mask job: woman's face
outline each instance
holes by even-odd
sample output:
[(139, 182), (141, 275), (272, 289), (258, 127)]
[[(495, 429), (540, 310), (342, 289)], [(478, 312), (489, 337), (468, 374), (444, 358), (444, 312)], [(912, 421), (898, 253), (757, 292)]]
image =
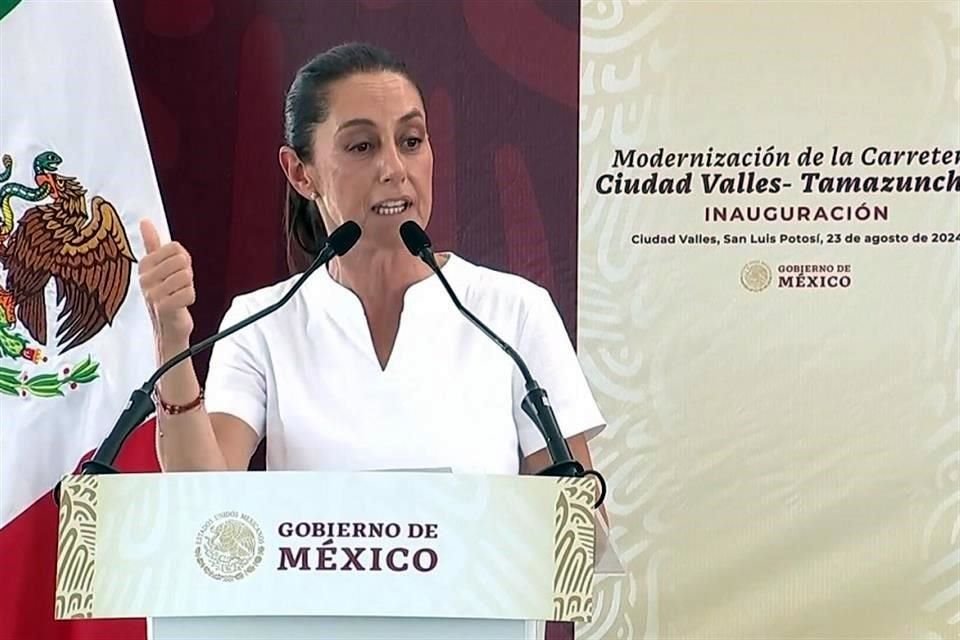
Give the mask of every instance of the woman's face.
[(401, 223), (412, 218), (425, 228), (431, 215), (432, 197), (433, 154), (428, 140), (425, 110), (417, 90), (403, 75), (387, 72), (356, 74), (332, 84), (328, 93), (329, 118), (314, 130), (313, 163), (305, 169), (320, 197), (328, 231), (351, 219), (363, 228), (362, 243), (387, 247), (402, 246), (398, 231)]

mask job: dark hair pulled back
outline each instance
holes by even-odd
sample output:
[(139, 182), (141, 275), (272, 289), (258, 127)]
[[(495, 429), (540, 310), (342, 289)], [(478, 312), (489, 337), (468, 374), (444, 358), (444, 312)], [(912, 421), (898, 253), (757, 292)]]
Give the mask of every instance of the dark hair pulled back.
[[(358, 73), (387, 71), (401, 74), (414, 84), (423, 99), (422, 92), (403, 62), (388, 50), (367, 43), (351, 42), (334, 47), (316, 56), (299, 69), (286, 95), (284, 109), (284, 140), (286, 145), (293, 149), (302, 162), (312, 162), (312, 140), (315, 127), (329, 118), (329, 88), (332, 83)], [(287, 240), (286, 244), (287, 264), (292, 272), (302, 271), (312, 262), (325, 241), (327, 234), (319, 210), (314, 202), (300, 195), (288, 182), (284, 218)]]

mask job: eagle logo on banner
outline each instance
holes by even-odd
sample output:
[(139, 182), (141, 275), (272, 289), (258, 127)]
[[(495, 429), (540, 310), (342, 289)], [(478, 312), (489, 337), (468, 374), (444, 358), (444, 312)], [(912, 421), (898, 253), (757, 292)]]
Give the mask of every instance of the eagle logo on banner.
[[(127, 295), (134, 257), (117, 209), (101, 196), (94, 196), (87, 208), (86, 191), (78, 179), (57, 173), (63, 159), (51, 150), (35, 156), (33, 163), (33, 187), (10, 181), (13, 171), (13, 159), (8, 155), (2, 156), (0, 174), (0, 394), (45, 398), (63, 396), (65, 391), (97, 380), (99, 364), (89, 355), (74, 366), (66, 365), (56, 373), (30, 375), (30, 367), (49, 360), (53, 352), (61, 357), (87, 342), (113, 321)], [(54, 322), (50, 322), (57, 309), (49, 313), (45, 289), (52, 278), (56, 287), (56, 307), (63, 307)], [(19, 200), (38, 204), (24, 210), (15, 224), (14, 203)]]

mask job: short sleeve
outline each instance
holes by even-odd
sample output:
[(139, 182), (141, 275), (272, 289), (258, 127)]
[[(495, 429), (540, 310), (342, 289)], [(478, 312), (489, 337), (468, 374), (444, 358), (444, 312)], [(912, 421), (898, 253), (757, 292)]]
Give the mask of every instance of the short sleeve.
[[(549, 293), (538, 286), (526, 301), (527, 313), (522, 325), (518, 342), (514, 347), (526, 363), (532, 376), (547, 393), (561, 431), (565, 439), (583, 433), (590, 439), (599, 433), (606, 423), (593, 396), (559, 313)], [(518, 429), (520, 447), (523, 455), (527, 456), (546, 447), (545, 440), (537, 427), (520, 406), (526, 392), (522, 375), (518, 371), (514, 377), (514, 419)]]
[[(266, 403), (266, 381), (264, 371), (266, 356), (263, 340), (255, 325), (250, 325), (217, 342), (212, 349), (205, 387), (205, 407), (208, 414), (223, 413), (232, 415), (246, 422), (262, 439), (265, 429)], [(225, 329), (246, 317), (250, 314), (240, 300), (235, 298), (222, 320), (220, 330)]]

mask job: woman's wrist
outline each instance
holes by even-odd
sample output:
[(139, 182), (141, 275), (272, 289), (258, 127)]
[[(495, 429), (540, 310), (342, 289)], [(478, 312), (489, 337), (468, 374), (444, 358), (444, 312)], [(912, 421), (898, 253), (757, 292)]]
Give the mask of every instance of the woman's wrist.
[[(192, 376), (185, 376), (186, 367), (190, 367), (191, 361), (189, 358), (177, 364), (160, 378), (154, 392), (160, 405), (169, 404), (179, 406), (193, 404), (196, 398), (202, 394), (202, 389), (196, 379)], [(158, 336), (156, 346), (158, 366), (167, 362), (190, 346), (186, 339), (171, 339)], [(180, 411), (164, 411), (168, 414), (182, 412)]]
[(175, 338), (162, 336), (158, 338), (157, 349), (160, 363), (166, 362), (190, 347), (189, 338)]

